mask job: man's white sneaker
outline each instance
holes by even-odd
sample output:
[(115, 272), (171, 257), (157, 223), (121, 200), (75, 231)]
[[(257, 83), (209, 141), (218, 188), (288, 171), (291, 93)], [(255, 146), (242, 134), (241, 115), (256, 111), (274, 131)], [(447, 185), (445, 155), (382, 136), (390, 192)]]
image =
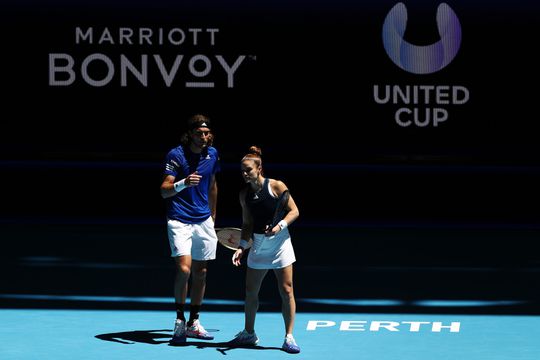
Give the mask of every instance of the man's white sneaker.
[(186, 331), (186, 335), (190, 338), (194, 338), (206, 340), (213, 340), (214, 336), (209, 334), (205, 329), (200, 323), (198, 319), (196, 319), (191, 326), (187, 326)]
[(173, 336), (171, 340), (170, 341), (171, 344), (182, 344), (186, 342), (186, 326), (185, 321), (180, 320), (176, 318)]

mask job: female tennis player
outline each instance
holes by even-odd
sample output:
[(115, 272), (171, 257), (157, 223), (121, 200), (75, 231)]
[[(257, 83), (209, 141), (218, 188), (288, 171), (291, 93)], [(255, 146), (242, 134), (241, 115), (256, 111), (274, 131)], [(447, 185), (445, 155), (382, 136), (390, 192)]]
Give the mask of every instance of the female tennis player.
[[(296, 260), (288, 228), (299, 216), (299, 211), (292, 197), (280, 197), (288, 192), (287, 187), (282, 181), (263, 177), (261, 154), (261, 149), (253, 145), (241, 161), (242, 174), (247, 185), (240, 193), (239, 198), (242, 209), (242, 226), (241, 239), (248, 239), (253, 238), (253, 244), (250, 249), (247, 260), (245, 299), (245, 328), (228, 344), (235, 346), (256, 345), (259, 340), (254, 329), (256, 313), (259, 305), (258, 295), (263, 280), (269, 269), (273, 270), (276, 276), (282, 301), (282, 313), (285, 325), (285, 338), (282, 346), (283, 350), (289, 353), (299, 353), (300, 349), (293, 336), (293, 331), (296, 307), (293, 289), (293, 264)], [(241, 265), (241, 260), (248, 244), (247, 240), (241, 240), (240, 245), (232, 257), (232, 261), (235, 266)], [(284, 208), (286, 215), (275, 220), (275, 215), (280, 212), (280, 208)], [(280, 205), (280, 199), (285, 199), (284, 203)]]

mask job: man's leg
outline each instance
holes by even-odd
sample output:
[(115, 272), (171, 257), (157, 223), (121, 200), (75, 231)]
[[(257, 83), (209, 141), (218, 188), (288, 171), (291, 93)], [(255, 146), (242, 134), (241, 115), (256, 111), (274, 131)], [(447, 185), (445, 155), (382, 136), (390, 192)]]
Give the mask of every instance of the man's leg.
[(207, 262), (205, 261), (201, 261), (193, 260), (192, 267), (191, 288), (190, 293), (191, 297), (190, 310), (190, 316), (187, 325), (186, 333), (188, 337), (207, 340), (211, 340), (215, 337), (207, 332), (199, 321), (199, 313), (204, 296), (206, 284)]
[(178, 256), (174, 258), (176, 270), (176, 274), (174, 286), (174, 291), (175, 303), (177, 307), (177, 318), (186, 321), (183, 312), (183, 307), (186, 301), (188, 285), (188, 282), (191, 270), (192, 262), (191, 256), (186, 255), (184, 256)]
[(182, 256), (178, 256), (174, 258), (175, 262), (176, 273), (174, 287), (174, 292), (176, 311), (176, 318), (174, 331), (172, 340), (171, 341), (172, 344), (183, 344), (186, 340), (186, 329), (184, 309), (187, 293), (188, 282), (190, 274), (191, 262), (191, 256), (187, 255)]
[(207, 265), (207, 261), (203, 261), (193, 260), (192, 265), (192, 270), (191, 289), (190, 293), (191, 297), (191, 305), (190, 318), (188, 323), (190, 326), (194, 319), (199, 319), (199, 314), (200, 308), (202, 304), (205, 292), (206, 284)]

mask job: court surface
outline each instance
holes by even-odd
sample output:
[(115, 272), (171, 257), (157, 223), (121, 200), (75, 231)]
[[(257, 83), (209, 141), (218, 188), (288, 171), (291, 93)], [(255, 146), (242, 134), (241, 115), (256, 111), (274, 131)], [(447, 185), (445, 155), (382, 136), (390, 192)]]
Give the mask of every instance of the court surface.
[[(251, 348), (229, 348), (225, 342), (232, 339), (243, 323), (243, 315), (238, 312), (212, 312), (204, 314), (204, 325), (216, 338), (212, 341), (189, 339), (186, 346), (178, 347), (168, 345), (171, 334), (171, 313), (159, 311), (19, 310), (0, 310), (1, 359), (132, 359), (177, 359), (181, 358), (200, 359), (243, 359), (247, 358), (270, 359), (293, 357), (311, 359), (453, 359), (471, 360), (482, 359), (537, 359), (540, 354), (540, 319), (535, 316), (440, 315), (436, 314), (422, 315), (400, 314), (298, 313), (295, 336), (302, 349), (300, 354), (288, 354), (280, 350), (282, 339), (282, 321), (280, 313), (261, 313), (257, 319), (257, 330), (260, 341), (258, 346)], [(315, 326), (314, 330), (308, 330), (308, 324)], [(452, 330), (451, 323), (460, 324)], [(434, 323), (439, 327), (434, 331)]]
[[(301, 256), (295, 267), (295, 290), (298, 309), (294, 335), (302, 350), (300, 354), (287, 354), (280, 349), (284, 335), (275, 280), (270, 273), (261, 290), (261, 304), (255, 325), (260, 341), (257, 347), (231, 348), (226, 345), (243, 326), (243, 269), (231, 267), (229, 250), (221, 252), (209, 271), (207, 293), (201, 314), (201, 322), (216, 338), (212, 341), (192, 340), (182, 347), (169, 345), (175, 316), (171, 294), (174, 270), (165, 243), (154, 225), (140, 226), (127, 234), (125, 226), (46, 226), (3, 226), (0, 232), (3, 238), (14, 240), (0, 258), (0, 360), (52, 359), (61, 360), (244, 359), (266, 359), (293, 358), (314, 359), (443, 360), (536, 360), (540, 358), (540, 341), (539, 270), (532, 252), (503, 251), (487, 253), (483, 244), (497, 237), (512, 235), (514, 242), (528, 243), (538, 232), (496, 231), (427, 231), (362, 229), (362, 234), (345, 229), (339, 235), (340, 240), (359, 245), (349, 253), (338, 256), (333, 253), (313, 254), (313, 242), (336, 234), (336, 229), (297, 230), (297, 251)], [(439, 259), (434, 256), (440, 253), (426, 247), (434, 236), (449, 243), (455, 238), (467, 243), (467, 259), (475, 253), (484, 255), (471, 258), (477, 266), (458, 256), (456, 241)], [(388, 245), (408, 236), (423, 244), (424, 252), (407, 262), (403, 251)], [(468, 245), (473, 237), (478, 246)], [(434, 255), (430, 259), (423, 256), (428, 252)]]

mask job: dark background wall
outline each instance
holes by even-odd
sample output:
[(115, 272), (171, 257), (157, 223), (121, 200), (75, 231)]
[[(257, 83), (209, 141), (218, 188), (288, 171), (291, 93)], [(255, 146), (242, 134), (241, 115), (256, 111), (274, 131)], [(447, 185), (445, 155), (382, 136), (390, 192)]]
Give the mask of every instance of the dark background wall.
[[(536, 133), (538, 65), (533, 51), (537, 40), (538, 4), (531, 1), (449, 1), (462, 27), (462, 43), (455, 59), (445, 68), (430, 74), (413, 74), (399, 68), (388, 57), (382, 43), (382, 24), (395, 1), (349, 2), (164, 2), (103, 2), (21, 1), (4, 3), (0, 17), (2, 42), (2, 124), (0, 149), (1, 205), (0, 215), (4, 226), (46, 224), (154, 224), (161, 232), (165, 206), (159, 195), (163, 159), (167, 151), (178, 144), (184, 120), (195, 111), (208, 114), (215, 124), (216, 144), (222, 159), (218, 225), (240, 225), (240, 213), (237, 194), (242, 185), (238, 162), (251, 144), (262, 146), (266, 175), (286, 181), (303, 213), (296, 226), (310, 233), (330, 229), (328, 236), (300, 236), (314, 245), (298, 245), (313, 262), (328, 245), (337, 243), (374, 254), (371, 261), (383, 264), (406, 252), (409, 264), (432, 262), (448, 265), (491, 259), (501, 260), (511, 254), (512, 262), (534, 264), (538, 260), (532, 253), (538, 229), (539, 144)], [(373, 95), (374, 85), (411, 86), (426, 85), (465, 86), (471, 98), (463, 105), (441, 105), (450, 116), (438, 125), (400, 127), (394, 119), (395, 110), (405, 105), (376, 104)], [(197, 44), (120, 44), (117, 34), (120, 27), (161, 29), (219, 28), (214, 46), (202, 36)], [(408, 25), (405, 40), (424, 46), (439, 40), (435, 19), (438, 2), (407, 1)], [(111, 81), (103, 86), (92, 86), (82, 79), (81, 64), (93, 53), (108, 57), (116, 69)], [(50, 54), (68, 54), (74, 59), (75, 82), (66, 86), (50, 86)], [(208, 57), (213, 67), (204, 79), (215, 83), (214, 88), (187, 88), (184, 82), (200, 80), (189, 71), (188, 60), (199, 53)], [(144, 86), (129, 72), (126, 86), (121, 85), (120, 70), (121, 55), (140, 67), (142, 54), (148, 55), (148, 83)], [(157, 53), (168, 71), (177, 55), (184, 55), (175, 80), (167, 87), (153, 58)], [(221, 55), (231, 63), (240, 55), (247, 56), (235, 73), (234, 87), (227, 87), (227, 77), (214, 56)], [(386, 236), (392, 246), (387, 246), (376, 236), (355, 236), (366, 229), (404, 229)], [(75, 27), (94, 28), (94, 43), (75, 44)], [(94, 79), (103, 79), (106, 73), (103, 62), (95, 61), (88, 71)], [(111, 32), (113, 41), (96, 42), (105, 27)], [(436, 106), (432, 103), (404, 106), (423, 112)], [(430, 235), (414, 235), (411, 231), (438, 229)], [(3, 238), (6, 248), (14, 248), (12, 239)], [(330, 257), (337, 265), (343, 259)]]

